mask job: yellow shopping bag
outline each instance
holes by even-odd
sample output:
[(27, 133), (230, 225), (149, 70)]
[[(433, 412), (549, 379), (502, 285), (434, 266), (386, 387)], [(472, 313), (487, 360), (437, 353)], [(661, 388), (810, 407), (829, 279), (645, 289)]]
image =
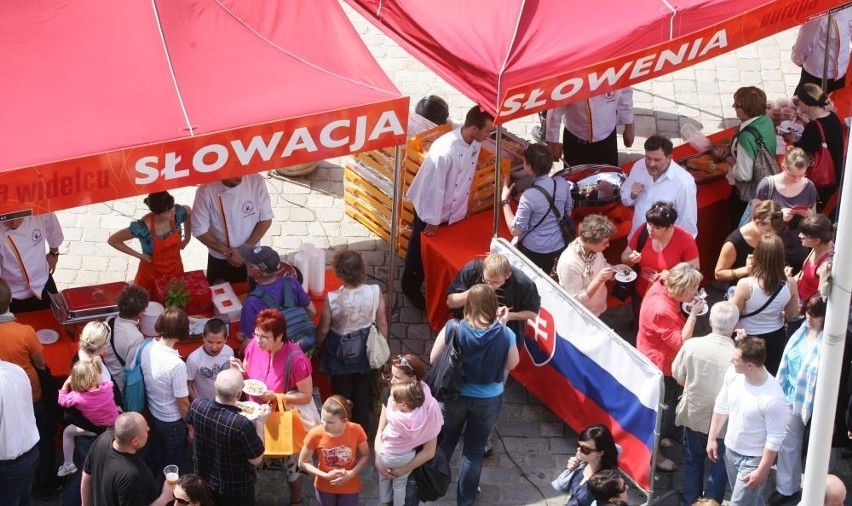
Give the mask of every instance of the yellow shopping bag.
[(277, 410), (271, 412), (264, 425), (264, 443), (265, 447), (264, 456), (269, 457), (282, 457), (300, 453), (306, 435), (306, 431), (302, 423), (298, 410), (294, 408), (288, 409), (285, 405), (282, 394), (276, 394)]

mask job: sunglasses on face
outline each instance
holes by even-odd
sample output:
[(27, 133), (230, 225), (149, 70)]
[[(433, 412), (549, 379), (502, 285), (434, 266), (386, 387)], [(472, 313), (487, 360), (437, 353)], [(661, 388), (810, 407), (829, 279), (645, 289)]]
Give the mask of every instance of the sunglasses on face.
[(590, 448), (587, 446), (578, 443), (578, 447), (581, 453), (585, 455), (589, 455), (593, 453), (599, 452), (602, 450)]

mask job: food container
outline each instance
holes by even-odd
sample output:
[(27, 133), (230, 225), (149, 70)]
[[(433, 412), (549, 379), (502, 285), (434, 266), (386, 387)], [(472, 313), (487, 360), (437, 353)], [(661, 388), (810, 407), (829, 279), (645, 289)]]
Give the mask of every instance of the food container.
[(238, 297), (236, 296), (230, 283), (222, 283), (210, 287), (214, 311), (214, 315), (226, 316), (230, 322), (235, 322), (240, 320), (242, 305)]
[(591, 207), (607, 205), (620, 200), (620, 189), (627, 177), (619, 167), (607, 165), (589, 164), (571, 166), (558, 172), (553, 177), (563, 177), (571, 183), (571, 194), (575, 207)]
[(70, 288), (62, 291), (57, 294), (51, 294), (51, 309), (58, 322), (65, 324), (81, 323), (99, 319), (103, 319), (118, 313), (117, 299), (121, 291), (128, 285), (124, 282), (116, 282), (107, 284)]
[(189, 302), (185, 310), (188, 315), (208, 315), (212, 314), (212, 295), (210, 290), (210, 286), (202, 270), (195, 271), (187, 272), (177, 276), (169, 275), (160, 276), (155, 279), (155, 292), (152, 296), (152, 299), (160, 303), (164, 303), (168, 288), (169, 283), (173, 280), (182, 280), (186, 288), (189, 292)]

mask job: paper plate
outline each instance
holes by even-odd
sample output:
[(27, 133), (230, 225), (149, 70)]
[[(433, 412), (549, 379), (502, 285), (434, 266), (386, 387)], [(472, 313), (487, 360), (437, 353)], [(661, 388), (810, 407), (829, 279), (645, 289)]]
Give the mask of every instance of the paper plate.
[(246, 379), (244, 382), (243, 392), (249, 395), (256, 396), (260, 396), (267, 390), (267, 386), (261, 381), (252, 379)]
[[(615, 280), (624, 283), (633, 282), (637, 277), (637, 273), (633, 269), (626, 266), (616, 266)], [(630, 273), (625, 273), (628, 269)]]
[(255, 402), (251, 401), (241, 401), (236, 403), (236, 405), (240, 410), (240, 414), (244, 416), (250, 420), (255, 420), (259, 416), (259, 412), (261, 408), (261, 405)]
[(43, 344), (53, 344), (59, 340), (59, 333), (52, 329), (41, 329), (36, 332), (38, 340)]
[[(684, 302), (686, 303), (682, 303), (682, 309), (685, 313), (690, 314), (694, 303), (688, 302)], [(709, 310), (709, 305), (705, 301), (704, 307), (701, 312), (696, 315), (701, 316), (706, 315)]]

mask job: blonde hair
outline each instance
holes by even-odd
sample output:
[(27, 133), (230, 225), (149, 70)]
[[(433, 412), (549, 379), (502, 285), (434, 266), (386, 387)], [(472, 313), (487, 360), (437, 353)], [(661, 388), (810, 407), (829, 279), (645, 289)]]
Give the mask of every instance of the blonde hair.
[(482, 267), (483, 271), (483, 275), (488, 275), (489, 277), (500, 276), (507, 276), (511, 274), (511, 266), (507, 257), (501, 254), (491, 253), (483, 261)]
[(419, 381), (408, 381), (392, 385), (390, 391), (391, 396), (395, 404), (404, 405), (411, 409), (415, 409), (421, 407), (425, 401), (425, 396)]
[(700, 271), (693, 265), (682, 261), (670, 269), (665, 285), (670, 295), (677, 297), (685, 294), (690, 290), (697, 290), (703, 277)]
[(100, 385), (102, 373), (102, 362), (100, 357), (95, 357), (91, 360), (81, 360), (75, 363), (72, 367), (70, 377), (70, 388), (76, 392), (86, 392)]
[(784, 159), (784, 170), (797, 169), (805, 170), (811, 165), (811, 157), (801, 148), (796, 147), (792, 147), (787, 149)]
[(86, 324), (81, 333), (79, 344), (80, 348), (91, 354), (107, 346), (110, 340), (111, 334), (110, 328), (108, 324), (102, 321), (91, 321)]
[(720, 505), (716, 500), (709, 498), (699, 498), (691, 505), (694, 506), (720, 506)]

